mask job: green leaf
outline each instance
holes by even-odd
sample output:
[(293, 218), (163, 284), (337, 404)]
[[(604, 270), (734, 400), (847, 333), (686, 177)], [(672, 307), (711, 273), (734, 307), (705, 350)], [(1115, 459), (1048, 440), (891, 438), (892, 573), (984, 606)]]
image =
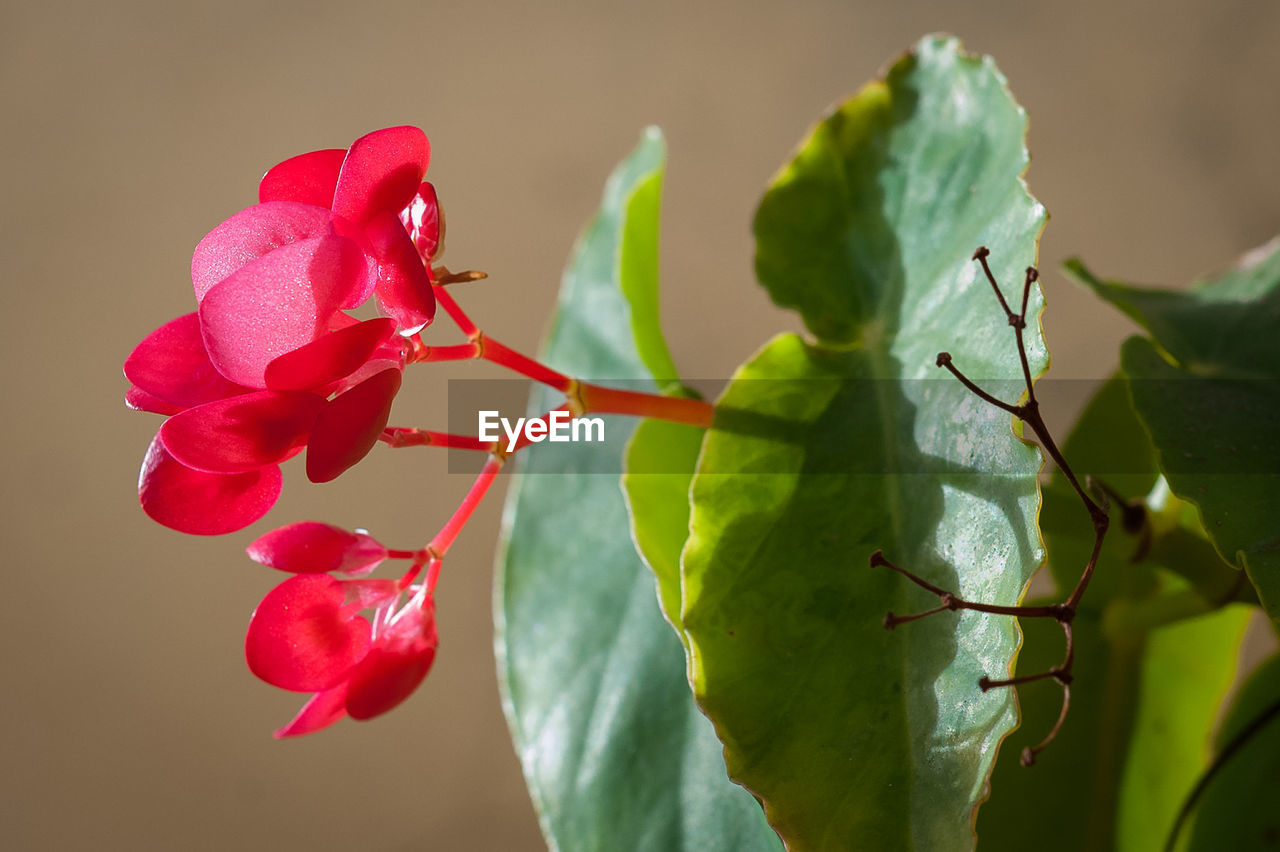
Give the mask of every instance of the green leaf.
[(1203, 280), (1182, 291), (1138, 287), (1124, 283), (1100, 280), (1077, 259), (1067, 261), (1066, 271), (1147, 329), (1152, 337), (1186, 371), (1200, 375), (1216, 375), (1280, 377), (1280, 350), (1273, 338), (1280, 321), (1280, 238), (1245, 255), (1235, 267), (1216, 277)]
[(1216, 751), (1220, 754), (1224, 747), (1270, 711), (1273, 715), (1223, 766), (1206, 788), (1195, 811), (1195, 822), (1191, 837), (1190, 852), (1216, 852), (1227, 849), (1249, 852), (1253, 850), (1275, 849), (1280, 842), (1280, 812), (1276, 807), (1277, 781), (1280, 777), (1280, 721), (1272, 709), (1280, 699), (1280, 654), (1270, 658), (1260, 666), (1243, 686), (1228, 714), (1217, 737)]
[(1130, 382), (1134, 405), (1159, 454), (1160, 465), (1175, 495), (1198, 506), (1205, 530), (1224, 559), (1246, 570), (1272, 620), (1280, 620), (1280, 515), (1273, 510), (1280, 495), (1280, 403), (1280, 349), (1273, 338), (1280, 325), (1280, 241), (1250, 254), (1236, 269), (1184, 292), (1148, 290), (1098, 280), (1077, 261), (1068, 267), (1085, 284), (1143, 324), (1155, 339), (1131, 338), (1122, 346), (1122, 369)]
[[(1116, 848), (1124, 850), (1159, 852), (1184, 798), (1209, 760), (1209, 745), (1220, 705), (1234, 679), (1238, 652), (1250, 614), (1248, 607), (1237, 605), (1151, 631), (1142, 663), (1138, 702), (1120, 794), (1120, 816), (1116, 833)], [(1124, 613), (1113, 613), (1121, 621)]]
[[(1118, 504), (1112, 506), (1112, 525), (1093, 580), (1073, 622), (1076, 660), (1069, 718), (1053, 743), (1039, 755), (1034, 771), (1018, 765), (1021, 748), (1037, 745), (1052, 728), (1061, 710), (1062, 689), (1051, 680), (1025, 685), (1018, 689), (1024, 724), (1006, 743), (992, 779), (992, 798), (979, 813), (978, 834), (985, 849), (1021, 848), (1032, 835), (1040, 852), (1159, 849), (1181, 798), (1206, 761), (1205, 748), (1219, 702), (1233, 675), (1236, 651), (1247, 619), (1248, 608), (1237, 607), (1152, 630), (1146, 607), (1159, 609), (1184, 591), (1184, 584), (1155, 570), (1165, 567), (1162, 542), (1167, 538), (1199, 541), (1202, 548), (1166, 553), (1183, 571), (1194, 572), (1185, 563), (1209, 546), (1180, 527), (1157, 536), (1142, 563), (1131, 562), (1142, 550), (1140, 537), (1123, 532)], [(1126, 498), (1143, 498), (1157, 483), (1155, 454), (1132, 408), (1124, 381), (1115, 377), (1100, 388), (1061, 447), (1075, 471), (1099, 476)], [(1038, 603), (1058, 602), (1075, 586), (1095, 540), (1092, 526), (1081, 502), (1060, 472), (1055, 472), (1046, 488), (1040, 520), (1058, 593)], [(1024, 618), (1025, 648), (1018, 660), (1019, 675), (1044, 671), (1063, 660), (1063, 633), (1055, 622)], [(1209, 550), (1219, 573), (1235, 574)], [(1196, 615), (1209, 607), (1198, 595)]]
[(624, 230), (618, 252), (619, 285), (629, 304), (634, 344), (640, 357), (648, 371), (664, 391), (678, 386), (678, 374), (662, 333), (659, 303), (659, 230), (655, 225), (659, 221), (663, 172), (660, 168), (637, 183), (627, 203), (623, 224)]
[[(621, 436), (631, 429), (628, 420), (609, 421), (609, 442), (575, 444), (571, 454), (545, 452), (553, 447), (540, 443), (520, 453), (521, 470), (510, 490), (495, 602), (496, 649), (507, 717), (548, 845), (565, 850), (776, 850), (780, 845), (751, 795), (727, 779), (719, 743), (709, 722), (696, 710), (686, 679), (681, 646), (662, 620), (652, 578), (631, 546), (626, 509), (616, 476), (583, 471), (621, 469)], [(653, 381), (648, 361), (633, 338), (634, 318), (656, 304), (656, 280), (621, 267), (620, 257), (643, 263), (637, 244), (656, 246), (657, 206), (636, 201), (662, 172), (665, 155), (660, 134), (651, 129), (610, 179), (600, 212), (581, 239), (563, 285), (559, 307), (544, 349), (545, 361), (579, 376)], [(529, 410), (540, 413), (559, 401), (549, 393), (537, 392)], [(624, 293), (619, 281), (629, 277), (649, 290)], [(653, 326), (644, 347), (653, 352), (660, 341)]]
[[(977, 277), (977, 267), (964, 263), (981, 242), (991, 246), (994, 267), (1012, 291), (1035, 254), (1026, 237), (1043, 229), (1044, 210), (1030, 200), (1019, 177), (1030, 161), (1024, 142), (1026, 118), (991, 59), (962, 56), (954, 39), (928, 38), (918, 44), (913, 55), (896, 63), (885, 80), (871, 82), (858, 95), (818, 124), (774, 179), (755, 218), (757, 276), (778, 305), (799, 310), (808, 328), (824, 342), (877, 344), (877, 336), (895, 331), (883, 326), (903, 314), (898, 305), (912, 280), (923, 278), (968, 287)], [(941, 322), (990, 320), (990, 304), (976, 302), (964, 317), (937, 317)]]
[[(1271, 618), (1280, 620), (1280, 515), (1274, 510), (1280, 497), (1280, 395), (1266, 393), (1260, 383), (1226, 378), (1193, 379), (1186, 372), (1167, 362), (1148, 340), (1133, 337), (1122, 346), (1121, 367), (1129, 377), (1134, 403), (1160, 452), (1160, 462), (1172, 490), (1182, 498), (1199, 506), (1205, 528), (1223, 557), (1246, 570)], [(1242, 465), (1259, 472), (1249, 474)]]
[(681, 618), (682, 604), (680, 561), (682, 551), (689, 534), (690, 505), (689, 492), (705, 430), (685, 425), (646, 418), (637, 428), (628, 449), (623, 485), (632, 519), (632, 531), (640, 554), (657, 579), (663, 614), (686, 646)]
[[(880, 626), (885, 611), (908, 612), (937, 606), (937, 598), (867, 560), (880, 547), (890, 559), (970, 599), (1013, 604), (1042, 558), (1037, 528), (1039, 453), (1016, 438), (1008, 415), (980, 401), (934, 367), (936, 352), (950, 350), (959, 368), (1015, 399), (1022, 386), (1013, 335), (972, 255), (979, 244), (991, 247), (994, 270), (1016, 303), (1046, 215), (1023, 186), (1025, 119), (990, 60), (966, 57), (953, 39), (931, 38), (816, 127), (766, 194), (755, 221), (758, 273), (776, 302), (797, 307), (821, 342), (815, 346), (789, 334), (775, 339), (738, 371), (721, 399), (693, 481), (692, 533), (683, 557), (683, 624), (691, 646), (695, 692), (724, 742), (730, 774), (762, 798), (771, 821), (793, 850), (861, 848), (948, 850), (973, 846), (972, 822), (999, 742), (1015, 724), (1016, 708), (1009, 690), (978, 691), (980, 676), (1006, 674), (1019, 641), (1011, 618), (951, 612), (888, 632)], [(1032, 371), (1043, 372), (1047, 359), (1036, 322), (1027, 331)], [(1034, 285), (1028, 317), (1037, 317), (1043, 301)]]

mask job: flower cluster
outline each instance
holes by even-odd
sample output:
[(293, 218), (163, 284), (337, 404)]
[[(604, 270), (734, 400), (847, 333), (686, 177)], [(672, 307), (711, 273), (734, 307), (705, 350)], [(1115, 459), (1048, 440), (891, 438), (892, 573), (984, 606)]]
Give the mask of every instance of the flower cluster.
[[(253, 560), (293, 575), (266, 595), (251, 618), (245, 646), (249, 668), (264, 681), (286, 690), (315, 693), (294, 720), (275, 733), (281, 737), (311, 733), (346, 717), (366, 719), (385, 713), (403, 701), (427, 676), (438, 646), (433, 598), (442, 560), (513, 451), (476, 437), (386, 425), (407, 364), (484, 359), (562, 392), (566, 400), (551, 414), (617, 413), (656, 417), (703, 426), (710, 424), (711, 406), (696, 400), (605, 388), (576, 380), (485, 336), (444, 287), (486, 276), (431, 266), (442, 250), (443, 217), (433, 186), (423, 182), (429, 159), (428, 138), (416, 127), (394, 127), (366, 134), (348, 148), (316, 151), (284, 161), (268, 171), (259, 184), (259, 203), (232, 215), (198, 242), (190, 272), (198, 309), (158, 327), (135, 348), (124, 364), (130, 407), (167, 416), (146, 453), (139, 480), (139, 499), (146, 513), (165, 526), (190, 534), (213, 535), (236, 531), (262, 518), (276, 502), (281, 488), (281, 463), (304, 451), (307, 477), (314, 482), (331, 481), (364, 457), (379, 439), (393, 447), (436, 446), (488, 453), (488, 460), (455, 512), (422, 549), (390, 550), (366, 534), (311, 521), (287, 525), (257, 539), (248, 549)], [(437, 302), (467, 339), (465, 343), (427, 347), (419, 334), (433, 319)], [(386, 559), (409, 559), (409, 568), (396, 580), (368, 576)], [(351, 312), (374, 300), (380, 317), (361, 321)]]
[[(422, 345), (415, 337), (433, 318), (436, 304), (430, 262), (440, 251), (442, 220), (434, 188), (422, 180), (430, 158), (427, 137), (416, 127), (395, 127), (368, 134), (346, 149), (316, 151), (284, 161), (268, 171), (259, 185), (259, 203), (237, 213), (212, 230), (195, 248), (190, 272), (198, 309), (158, 327), (135, 348), (124, 364), (130, 407), (168, 416), (147, 451), (139, 481), (140, 503), (149, 516), (166, 526), (191, 534), (225, 534), (257, 521), (273, 506), (281, 487), (280, 463), (306, 449), (306, 476), (317, 483), (332, 480), (363, 457), (382, 434), (405, 367)], [(257, 539), (249, 548), (251, 559), (294, 575), (265, 596), (251, 619), (245, 646), (249, 667), (261, 679), (283, 689), (316, 693), (278, 737), (314, 732), (346, 716), (365, 720), (396, 707), (425, 677), (435, 656), (434, 586), (441, 564), (436, 550), (391, 551), (364, 533), (352, 533), (314, 521), (284, 526)], [(410, 568), (397, 580), (366, 577), (387, 558), (410, 559)], [(349, 313), (373, 298), (382, 317), (361, 321)], [(425, 567), (427, 579), (412, 585)]]
[[(429, 262), (439, 249), (441, 220), (434, 189), (422, 180), (429, 161), (429, 141), (417, 127), (394, 127), (365, 135), (347, 149), (320, 150), (289, 159), (270, 169), (260, 183), (258, 203), (230, 217), (199, 241), (190, 269), (198, 310), (166, 323), (143, 340), (124, 363), (131, 386), (126, 399), (133, 408), (169, 415), (146, 454), (138, 485), (143, 510), (163, 525), (191, 534), (221, 534), (239, 529), (261, 518), (276, 501), (281, 487), (280, 463), (306, 449), (306, 472), (313, 482), (331, 481), (364, 456), (382, 433), (414, 344), (409, 339), (432, 320), (435, 309)], [(384, 317), (360, 322), (349, 313), (373, 297)]]
[[(363, 532), (354, 533), (317, 522), (300, 522), (269, 532), (248, 546), (249, 556), (264, 565), (296, 574), (268, 593), (252, 616), (246, 639), (246, 658), (251, 670), (262, 680), (286, 690), (315, 693), (291, 722), (275, 732), (278, 738), (313, 733), (347, 716), (364, 721), (392, 710), (419, 686), (430, 670), (438, 644), (434, 615), (434, 587), (441, 563), (428, 549), (393, 552)], [(399, 580), (364, 578), (387, 558), (411, 558), (412, 566)], [(411, 585), (425, 564), (428, 568), (424, 583)], [(373, 610), (372, 621), (360, 615), (363, 610)], [(410, 594), (406, 605), (398, 607), (404, 593)]]

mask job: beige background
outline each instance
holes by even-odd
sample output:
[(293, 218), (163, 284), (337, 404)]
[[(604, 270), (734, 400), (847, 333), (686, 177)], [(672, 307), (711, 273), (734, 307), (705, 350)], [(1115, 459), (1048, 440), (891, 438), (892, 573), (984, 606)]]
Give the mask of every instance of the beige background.
[[(450, 556), (440, 589), (441, 657), (425, 688), (392, 716), (295, 742), (275, 743), (268, 732), (292, 715), (299, 699), (256, 682), (242, 664), (240, 642), (249, 611), (276, 578), (241, 556), (251, 531), (215, 539), (188, 538), (153, 525), (135, 506), (136, 467), (159, 418), (125, 411), (120, 364), (137, 339), (193, 304), (186, 273), (191, 249), (208, 228), (252, 200), (257, 175), (280, 158), (312, 148), (341, 146), (367, 130), (395, 123), (420, 123), (433, 140), (432, 174), (450, 213), (449, 262), (487, 269), (493, 277), (463, 295), (487, 331), (520, 348), (534, 348), (574, 236), (595, 207), (604, 177), (649, 122), (665, 127), (671, 150), (664, 233), (665, 313), (677, 361), (693, 376), (724, 376), (774, 330), (792, 325), (752, 283), (748, 224), (759, 190), (817, 115), (926, 31), (956, 31), (972, 49), (994, 54), (1032, 117), (1030, 186), (1053, 214), (1042, 248), (1056, 376), (1100, 377), (1111, 368), (1126, 322), (1067, 284), (1055, 268), (1074, 252), (1109, 274), (1180, 284), (1280, 230), (1277, 140), (1280, 135), (1280, 6), (1274, 3), (1179, 0), (1157, 4), (896, 2), (543, 4), (507, 3), (25, 3), (0, 6), (0, 114), (3, 125), (2, 271), (4, 612), (2, 626), (0, 844), (11, 849), (538, 849), (541, 843), (499, 709), (491, 651), (490, 570), (501, 500), (491, 498)], [(427, 451), (380, 452), (333, 486), (309, 487), (291, 464), (284, 498), (260, 529), (306, 516), (368, 527), (397, 546), (416, 546), (441, 522), (467, 483)], [(417, 378), (397, 402), (396, 423), (443, 423), (440, 380)]]

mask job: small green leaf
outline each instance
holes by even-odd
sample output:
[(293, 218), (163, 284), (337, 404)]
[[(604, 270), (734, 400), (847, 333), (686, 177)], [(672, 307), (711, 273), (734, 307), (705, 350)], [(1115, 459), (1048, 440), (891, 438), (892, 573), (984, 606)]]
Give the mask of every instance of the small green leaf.
[(1131, 338), (1122, 347), (1122, 369), (1128, 378), (1135, 407), (1159, 454), (1160, 465), (1175, 495), (1198, 506), (1206, 532), (1224, 559), (1246, 570), (1272, 620), (1280, 620), (1280, 515), (1273, 509), (1280, 498), (1280, 385), (1280, 353), (1274, 334), (1280, 323), (1280, 241), (1250, 254), (1237, 268), (1184, 292), (1141, 289), (1097, 279), (1076, 260), (1067, 267), (1080, 281), (1142, 323), (1155, 339)]
[(1218, 734), (1215, 751), (1219, 753), (1256, 721), (1270, 717), (1245, 744), (1230, 757), (1207, 786), (1194, 813), (1194, 827), (1191, 835), (1190, 852), (1219, 852), (1227, 849), (1248, 852), (1277, 848), (1280, 844), (1280, 811), (1275, 806), (1280, 789), (1280, 717), (1275, 716), (1273, 708), (1280, 699), (1280, 654), (1270, 658), (1260, 666), (1242, 687)]
[[(1013, 335), (972, 255), (979, 244), (991, 247), (994, 270), (1015, 303), (1021, 298), (1024, 268), (1033, 263), (1045, 213), (1023, 186), (1025, 117), (990, 61), (964, 56), (955, 40), (931, 38), (816, 127), (765, 195), (755, 221), (758, 275), (777, 303), (799, 308), (819, 345), (788, 334), (775, 339), (739, 369), (721, 399), (693, 481), (692, 533), (683, 557), (683, 624), (691, 646), (695, 691), (725, 744), (730, 774), (762, 798), (771, 821), (793, 850), (848, 848), (946, 850), (971, 848), (973, 812), (982, 799), (997, 744), (1015, 724), (1016, 707), (1009, 691), (979, 692), (978, 678), (1006, 674), (1019, 639), (1014, 620), (963, 611), (883, 631), (883, 614), (933, 608), (938, 599), (867, 560), (874, 550), (970, 600), (1016, 602), (1042, 557), (1037, 528), (1039, 452), (1016, 439), (1007, 414), (981, 402), (934, 366), (938, 350), (950, 350), (960, 368), (1016, 399), (1022, 388)], [(1027, 332), (1032, 371), (1043, 371), (1047, 357), (1035, 322)], [(1028, 317), (1038, 317), (1042, 297), (1033, 285)]]
[[(781, 847), (753, 797), (727, 779), (719, 743), (709, 722), (698, 712), (688, 688), (682, 650), (660, 613), (652, 578), (631, 546), (626, 509), (616, 476), (581, 471), (621, 469), (621, 435), (631, 428), (627, 420), (610, 420), (608, 443), (578, 443), (567, 456), (542, 443), (520, 452), (521, 472), (511, 486), (495, 601), (496, 647), (505, 711), (547, 842), (555, 850), (769, 850)], [(662, 137), (652, 129), (609, 181), (600, 212), (580, 242), (562, 288), (560, 304), (543, 352), (547, 362), (579, 376), (652, 381), (658, 329), (634, 319), (656, 305), (656, 279), (639, 270), (645, 262), (640, 246), (656, 247), (658, 206), (644, 202), (664, 164)], [(530, 410), (540, 414), (559, 400), (540, 390), (531, 401)], [(638, 346), (632, 335), (645, 327), (646, 342)], [(624, 295), (622, 279), (635, 283)]]
[(686, 645), (681, 619), (682, 601), (680, 557), (689, 533), (690, 502), (689, 491), (704, 433), (703, 429), (648, 418), (637, 427), (628, 449), (623, 485), (632, 519), (632, 531), (640, 554), (657, 578), (663, 614)]
[(678, 374), (662, 333), (659, 303), (659, 230), (653, 224), (659, 221), (662, 188), (665, 169), (664, 164), (636, 185), (628, 201), (623, 222), (624, 231), (619, 249), (619, 285), (628, 302), (635, 346), (648, 371), (665, 392), (678, 382)]
[(1118, 282), (1100, 280), (1077, 259), (1068, 260), (1065, 268), (1075, 278), (1139, 323), (1166, 352), (1187, 371), (1199, 375), (1216, 375), (1280, 377), (1280, 347), (1275, 346), (1274, 331), (1280, 324), (1280, 238), (1245, 255), (1235, 267), (1216, 277), (1200, 281), (1185, 291), (1144, 288)]

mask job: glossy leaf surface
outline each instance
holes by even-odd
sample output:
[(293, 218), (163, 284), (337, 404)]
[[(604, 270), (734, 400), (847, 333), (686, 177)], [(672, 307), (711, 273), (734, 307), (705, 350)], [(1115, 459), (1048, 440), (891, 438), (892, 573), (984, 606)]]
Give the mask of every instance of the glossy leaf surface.
[[(886, 611), (907, 613), (937, 606), (938, 598), (867, 562), (873, 550), (970, 600), (1016, 603), (1043, 556), (1037, 529), (1039, 453), (1016, 438), (1008, 414), (987, 406), (935, 367), (936, 352), (950, 350), (958, 367), (1004, 396), (1018, 396), (1020, 370), (1012, 333), (972, 253), (989, 245), (993, 270), (1016, 305), (1046, 215), (1023, 186), (1025, 117), (990, 60), (965, 56), (955, 41), (931, 37), (815, 128), (766, 193), (755, 221), (758, 276), (778, 303), (798, 308), (819, 344), (784, 334), (741, 367), (721, 399), (694, 478), (692, 530), (683, 563), (683, 624), (691, 645), (695, 691), (725, 744), (730, 774), (762, 798), (772, 823), (793, 848), (971, 849), (973, 813), (983, 797), (998, 742), (1015, 726), (1016, 708), (1008, 691), (979, 692), (978, 678), (1007, 674), (1020, 635), (1009, 617), (947, 613), (888, 632), (880, 624)], [(1043, 372), (1047, 359), (1035, 320), (1043, 302), (1033, 285), (1027, 333), (1032, 371)]]
[[(626, 420), (610, 419), (608, 443), (575, 445), (568, 456), (542, 452), (544, 444), (520, 453), (521, 470), (509, 496), (505, 550), (499, 560), (500, 587), (496, 596), (497, 650), (507, 716), (548, 844), (554, 849), (775, 850), (781, 847), (753, 798), (726, 778), (720, 744), (690, 696), (680, 644), (662, 619), (653, 579), (631, 545), (626, 509), (616, 476), (584, 471), (621, 467), (619, 435), (634, 427)], [(589, 379), (654, 380), (633, 335), (633, 311), (643, 312), (622, 293), (619, 257), (635, 257), (626, 246), (642, 232), (647, 245), (656, 245), (657, 209), (653, 204), (643, 222), (628, 217), (638, 189), (661, 174), (665, 156), (660, 135), (651, 130), (609, 181), (601, 211), (583, 235), (563, 284), (559, 307), (542, 355), (549, 365)], [(529, 411), (540, 413), (559, 401), (554, 395), (536, 392)], [(604, 462), (595, 455), (604, 451), (620, 456)], [(572, 458), (573, 470), (558, 466)]]

